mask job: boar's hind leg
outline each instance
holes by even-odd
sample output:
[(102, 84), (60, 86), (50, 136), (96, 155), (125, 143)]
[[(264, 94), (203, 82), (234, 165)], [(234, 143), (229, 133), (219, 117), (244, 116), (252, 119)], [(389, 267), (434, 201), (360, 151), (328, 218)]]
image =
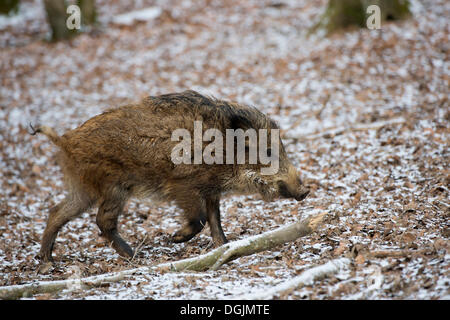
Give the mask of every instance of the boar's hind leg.
[(52, 252), (54, 244), (58, 231), (69, 221), (78, 216), (87, 210), (88, 210), (91, 205), (92, 201), (88, 198), (80, 194), (71, 193), (61, 202), (50, 210), (50, 213), (47, 221), (47, 225), (45, 229), (41, 243), (41, 247), (39, 255), (39, 258), (44, 262), (52, 261)]
[(121, 199), (115, 198), (105, 199), (101, 204), (98, 211), (96, 219), (97, 224), (100, 229), (102, 233), (101, 235), (107, 239), (108, 241), (112, 243), (112, 247), (122, 256), (127, 257), (133, 257), (133, 251), (129, 245), (122, 239), (118, 232), (117, 228), (117, 224), (118, 218), (124, 207), (126, 201)]
[(211, 233), (213, 240), (215, 246), (219, 246), (228, 243), (221, 226), (220, 213), (220, 198), (217, 196), (212, 196), (206, 199), (206, 203), (207, 215), (207, 219), (210, 227)]

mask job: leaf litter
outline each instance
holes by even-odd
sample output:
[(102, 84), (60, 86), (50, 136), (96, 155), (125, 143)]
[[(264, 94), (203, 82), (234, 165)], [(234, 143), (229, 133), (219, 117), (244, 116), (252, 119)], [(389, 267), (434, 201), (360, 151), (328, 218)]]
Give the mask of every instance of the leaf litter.
[[(208, 251), (211, 246), (208, 228), (188, 243), (172, 244), (169, 237), (181, 224), (181, 214), (175, 206), (132, 201), (120, 220), (121, 233), (139, 253), (132, 261), (121, 258), (100, 238), (93, 210), (68, 223), (59, 233), (54, 252), (56, 262), (48, 275), (37, 274), (39, 244), (49, 209), (64, 197), (62, 178), (54, 156), (55, 148), (43, 137), (32, 137), (27, 133), (28, 122), (44, 123), (63, 133), (108, 108), (140, 99), (145, 96), (192, 89), (222, 98), (256, 106), (280, 123), (287, 152), (312, 192), (301, 204), (287, 199), (265, 204), (257, 195), (224, 198), (221, 204), (223, 227), (229, 240), (243, 239), (294, 221), (309, 214), (328, 212), (325, 225), (318, 233), (285, 245), (274, 251), (241, 258), (214, 272), (137, 274), (120, 282), (83, 290), (74, 287), (54, 295), (48, 294), (32, 297), (38, 299), (217, 299), (240, 297), (249, 293), (261, 294), (333, 259), (348, 258), (353, 260), (346, 270), (297, 288), (277, 297), (284, 299), (449, 299), (450, 176), (449, 165), (449, 28), (450, 4), (444, 0), (413, 2), (414, 17), (398, 23), (383, 23), (381, 30), (362, 30), (336, 34), (327, 38), (305, 35), (325, 8), (326, 1), (282, 1), (283, 5), (273, 6), (271, 1), (121, 1), (97, 1), (102, 32), (81, 35), (69, 42), (49, 43), (45, 41), (48, 33), (44, 12), (39, 1), (23, 0), (17, 17), (0, 19), (0, 286), (95, 275), (141, 266), (188, 258)], [(157, 17), (127, 25), (114, 24), (114, 16), (151, 8), (161, 8)]]

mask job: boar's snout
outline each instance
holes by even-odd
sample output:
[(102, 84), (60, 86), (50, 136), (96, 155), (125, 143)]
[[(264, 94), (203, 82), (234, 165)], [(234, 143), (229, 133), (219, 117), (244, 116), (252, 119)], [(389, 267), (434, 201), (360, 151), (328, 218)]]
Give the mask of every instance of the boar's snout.
[(293, 198), (297, 200), (298, 201), (300, 201), (306, 198), (310, 191), (309, 188), (302, 186), (303, 185), (297, 186), (296, 186), (295, 190), (294, 188), (290, 188), (288, 184), (287, 185), (284, 181), (280, 181), (278, 182), (279, 192), (280, 196), (284, 198)]
[(304, 187), (299, 190), (299, 192), (293, 197), (298, 201), (300, 201), (306, 198), (310, 191), (310, 190), (311, 189), (307, 188)]

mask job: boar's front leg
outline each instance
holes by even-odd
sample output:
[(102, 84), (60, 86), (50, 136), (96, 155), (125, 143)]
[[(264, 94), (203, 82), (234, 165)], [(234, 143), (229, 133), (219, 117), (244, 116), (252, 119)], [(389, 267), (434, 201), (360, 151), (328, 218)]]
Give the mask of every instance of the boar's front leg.
[(97, 215), (96, 220), (97, 224), (100, 229), (102, 233), (101, 235), (107, 239), (108, 241), (112, 243), (112, 247), (122, 256), (127, 257), (133, 257), (133, 251), (129, 245), (122, 239), (118, 232), (117, 228), (117, 224), (118, 218), (120, 214), (123, 210), (126, 201), (124, 199), (116, 198), (110, 198), (104, 200), (100, 206)]
[(220, 196), (210, 196), (206, 198), (207, 219), (210, 227), (211, 233), (213, 240), (215, 246), (219, 246), (228, 243), (221, 226), (220, 213)]

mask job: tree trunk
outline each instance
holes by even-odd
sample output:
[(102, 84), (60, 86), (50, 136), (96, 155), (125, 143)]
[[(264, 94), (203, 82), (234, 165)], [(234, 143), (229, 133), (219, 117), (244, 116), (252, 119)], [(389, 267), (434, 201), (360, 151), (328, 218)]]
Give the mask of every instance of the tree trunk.
[(1, 0), (0, 3), (0, 14), (7, 14), (5, 15), (17, 13), (19, 4), (19, 0)]
[(78, 6), (80, 7), (81, 13), (81, 22), (84, 27), (93, 25), (96, 21), (97, 17), (97, 14), (95, 6), (95, 0), (78, 0)]
[[(47, 15), (47, 20), (50, 26), (52, 34), (52, 40), (55, 41), (68, 39), (78, 34), (80, 30), (75, 28), (71, 29), (67, 27), (67, 20), (70, 16), (67, 12), (67, 3), (63, 0), (44, 0), (45, 8)], [(81, 25), (85, 28), (92, 25), (96, 22), (97, 14), (95, 6), (95, 0), (78, 0), (77, 5), (80, 10)]]
[(377, 5), (380, 9), (380, 21), (394, 20), (398, 20), (406, 18), (410, 15), (409, 5), (409, 0), (329, 0), (326, 10), (318, 23), (314, 27), (312, 31), (319, 29), (325, 29), (328, 34), (342, 29), (354, 26), (355, 27), (362, 28), (366, 27), (368, 17), (367, 8), (371, 5)]
[(66, 22), (68, 16), (66, 11), (67, 7), (64, 0), (44, 0), (45, 9), (47, 14), (47, 20), (50, 26), (51, 30), (51, 37), (53, 41), (68, 39), (76, 35), (77, 30), (72, 28), (72, 30), (67, 27)]

